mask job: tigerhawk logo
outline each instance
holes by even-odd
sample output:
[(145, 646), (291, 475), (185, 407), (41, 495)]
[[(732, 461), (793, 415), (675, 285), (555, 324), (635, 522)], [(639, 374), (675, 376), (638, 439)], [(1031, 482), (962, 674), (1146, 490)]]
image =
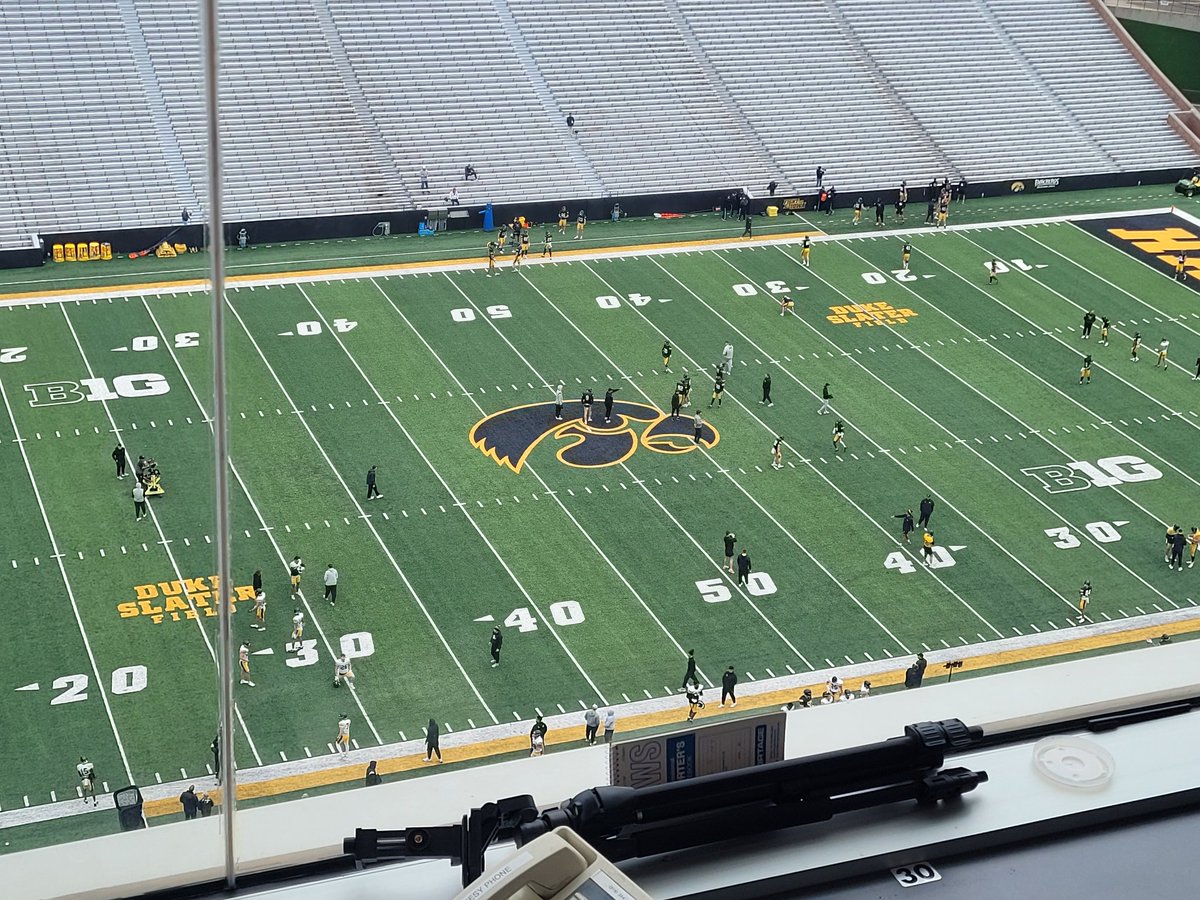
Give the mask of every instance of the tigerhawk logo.
[(604, 404), (600, 401), (593, 403), (590, 424), (582, 423), (583, 405), (581, 401), (564, 402), (562, 422), (554, 417), (554, 402), (524, 405), (493, 413), (475, 424), (468, 434), (471, 444), (498, 464), (519, 473), (532, 451), (548, 436), (562, 442), (556, 454), (561, 463), (578, 468), (612, 467), (626, 460), (641, 446), (658, 453), (682, 455), (700, 447), (711, 448), (720, 441), (719, 433), (707, 421), (702, 425), (699, 444), (694, 443), (694, 422), (691, 416), (672, 417), (647, 404), (623, 401), (614, 401), (610, 423), (604, 423)]
[(1023, 181), (1014, 181), (1010, 186), (1011, 192), (1016, 193), (1023, 192), (1026, 186)]

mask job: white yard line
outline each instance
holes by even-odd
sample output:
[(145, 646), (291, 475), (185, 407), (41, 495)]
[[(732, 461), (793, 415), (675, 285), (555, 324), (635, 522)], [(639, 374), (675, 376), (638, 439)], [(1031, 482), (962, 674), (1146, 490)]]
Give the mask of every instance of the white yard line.
[(353, 490), (348, 485), (307, 422), (303, 410), (296, 404), (233, 303), (226, 299), (227, 306), (236, 318), (292, 410), (335, 477), (341, 485), (365, 524), (370, 530), (379, 546), (406, 587), (463, 678), (493, 722), (499, 721), (456, 655), (432, 616), (371, 520), (366, 514)]
[[(1124, 432), (1112, 421), (1088, 407), (1032, 371), (1004, 352), (993, 342), (987, 340), (986, 346), (1098, 421), (1174, 471), (1187, 480), (1200, 487), (1200, 482), (1170, 461)], [(974, 284), (934, 256), (927, 254), (925, 257), (979, 292), (995, 303), (1022, 319), (1078, 357), (1089, 349), (1091, 345), (1080, 347), (1068, 343), (997, 298), (996, 294), (989, 292)], [(1101, 366), (1094, 361), (1094, 367), (1106, 373), (1168, 412), (1171, 418), (1177, 418), (1200, 430), (1199, 425), (1117, 374), (1113, 369)], [(1021, 271), (1039, 286), (1081, 311), (1085, 308), (1028, 273)], [(926, 297), (921, 297), (930, 307), (965, 330), (971, 331), (957, 319), (932, 303)], [(1148, 343), (1145, 347), (1148, 357), (1156, 351)], [(986, 253), (986, 248), (968, 238), (970, 242)]]
[[(1010, 651), (1068, 644), (1077, 640), (1200, 619), (1200, 608), (1187, 608), (1104, 622), (1094, 623), (927, 652), (928, 672), (937, 672), (943, 662), (970, 659)], [(340, 755), (321, 754), (313, 757), (275, 763), (239, 772), (239, 785), (259, 784), (355, 764), (363, 767), (369, 761), (425, 755), (424, 737)], [(884, 673), (898, 672), (904, 665), (896, 659), (883, 659), (832, 668), (738, 683), (738, 696), (748, 697), (786, 690), (798, 694), (803, 688), (824, 685), (834, 673), (853, 688), (860, 679), (872, 679)], [(75, 801), (59, 801), (0, 811), (0, 829), (98, 812), (108, 814), (113, 808), (111, 796), (101, 794), (98, 808)], [(443, 751), (528, 734), (527, 722), (516, 721), (443, 734), (440, 745)], [(686, 703), (679, 694), (644, 699), (617, 705), (617, 735), (622, 735), (623, 722), (632, 716), (678, 709), (682, 715)], [(178, 780), (141, 787), (144, 798), (151, 801), (176, 797), (192, 780)], [(552, 733), (567, 729), (583, 729), (579, 711), (545, 717)], [(549, 752), (601, 753), (601, 749), (552, 744)], [(927, 674), (923, 691), (936, 690), (942, 676)], [(804, 712), (806, 728), (817, 724), (807, 722), (808, 715), (821, 715), (819, 704)], [(707, 724), (702, 714), (698, 724)]]
[[(199, 410), (211, 431), (213, 427), (211, 416), (198, 396), (187, 374), (174, 351), (173, 342), (169, 340), (145, 298), (142, 299), (143, 304), (162, 340), (162, 346), (167, 349)], [(231, 472), (237, 480), (245, 496), (261, 525), (261, 529), (275, 550), (282, 566), (286, 571), (288, 561), (274, 537), (252, 496), (231, 458), (229, 463)], [(301, 589), (299, 595), (307, 611), (308, 619), (313, 623), (332, 660), (338, 656), (323, 630), (315, 613)], [(372, 732), (378, 744), (382, 744), (383, 740), (363, 705), (357, 691), (352, 689), (350, 693), (364, 720)]]
[[(168, 559), (211, 658), (220, 673), (221, 668), (217, 661), (217, 653), (203, 624), (203, 620), (187, 587), (187, 582), (171, 548), (171, 541), (167, 539), (156, 512), (154, 503), (147, 499), (146, 505), (152, 522), (159, 537), (159, 541)], [(90, 378), (95, 378), (95, 372), (64, 304), (59, 307), (71, 333), (82, 361)], [(118, 428), (108, 402), (102, 399), (101, 404), (112, 428), (113, 434), (119, 437), (129, 456), (135, 455), (125, 435), (124, 431)], [(257, 750), (251, 734), (235, 701), (234, 711), (242, 728), (242, 732), (258, 764), (262, 766), (262, 760)], [(231, 675), (234, 669), (230, 659), (228, 671)]]
[[(909, 548), (888, 531), (853, 501), (830, 480), (816, 468), (812, 461), (799, 452), (791, 444), (787, 444), (791, 450), (840, 495), (855, 508), (899, 549), (908, 552)], [(775, 358), (709, 304), (697, 293), (654, 259), (655, 264), (669, 277), (686, 290), (700, 303), (759, 352), (769, 359)], [(1004, 634), (972, 606), (969, 602), (943, 581), (931, 567), (920, 567), (927, 572), (953, 596), (964, 607), (999, 637)], [(887, 453), (880, 445), (860, 430), (860, 434), (874, 445), (879, 452), (897, 465), (933, 494), (932, 490), (913, 472), (892, 454)], [(819, 399), (816, 393), (803, 384), (783, 363), (777, 360), (775, 365), (793, 381), (807, 392), (815, 399)], [(750, 283), (756, 281), (724, 258), (724, 254), (714, 254)], [(743, 406), (767, 431), (773, 433), (769, 427), (751, 411)], [(938, 499), (945, 503), (951, 509), (960, 512), (939, 494)], [(841, 352), (834, 342), (812, 329), (816, 333)], [(985, 538), (991, 539), (986, 530), (975, 526)], [(963, 516), (964, 520), (973, 523), (969, 517)]]
[[(559, 496), (527, 461), (524, 470), (531, 474), (571, 521), (596, 552), (604, 561), (675, 647), (681, 656), (687, 657), (683, 646), (667, 628), (625, 576), (571, 512)], [(486, 416), (486, 412), (441, 357), (398, 307), (390, 296), (376, 280), (371, 281), (405, 324), (421, 342), (432, 356), (475, 407), (481, 416)], [(698, 666), (697, 671), (710, 687), (714, 684)]]
[[(884, 327), (972, 392), (978, 395), (1015, 421), (1019, 422), (1027, 432), (1033, 434), (1069, 461), (1072, 456), (1039, 431), (1034, 429), (1013, 413), (961, 378), (918, 345), (906, 337), (894, 326), (884, 321)], [(967, 449), (1043, 508), (1061, 524), (1069, 527), (1072, 523), (1029, 489), (969, 444), (963, 444)], [(953, 430), (931, 416), (853, 357), (848, 357), (856, 364), (927, 419), (956, 440), (958, 436)], [(1165, 595), (1118, 559), (1111, 553), (1085, 529), (1083, 535), (1085, 539), (1121, 568), (1154, 593), (1166, 600)], [(856, 301), (821, 276), (813, 275), (852, 304)], [(909, 293), (939, 312), (928, 300), (906, 285), (900, 285)], [(1116, 488), (1111, 489), (1152, 518), (1151, 514)], [(847, 248), (849, 252), (867, 264), (872, 265), (866, 258)], [(780, 251), (798, 266), (799, 262), (785, 251)], [(978, 335), (970, 329), (960, 325), (965, 330), (978, 339)], [(1060, 594), (1060, 598), (1070, 605), (1069, 600)]]
[[(358, 268), (347, 271), (309, 271), (295, 274), (271, 273), (231, 277), (229, 291), (287, 284), (303, 284), (337, 281), (354, 281), (384, 277), (418, 277), (438, 273), (487, 270), (487, 261), (459, 261), (415, 267), (411, 264)], [(529, 260), (528, 265), (558, 265), (597, 259), (685, 254), (699, 250), (738, 249), (798, 244), (804, 235), (793, 233), (776, 238), (745, 240), (736, 237), (725, 240), (706, 241), (702, 247), (677, 245), (669, 243), (636, 247), (602, 247), (574, 250), (570, 258), (557, 261)], [(1105, 218), (1122, 215), (1132, 216), (1172, 212), (1171, 206), (1100, 213), (1082, 213), (992, 222), (955, 224), (939, 229), (930, 226), (819, 236), (817, 242), (848, 242), (859, 240), (941, 232), (973, 231)], [(207, 293), (207, 288), (197, 280), (175, 284), (129, 285), (122, 287), (84, 290), (74, 293), (42, 297), (0, 300), (0, 308), (18, 309), (24, 306), (84, 301), (184, 294)], [(805, 218), (796, 216), (815, 232), (821, 232), (820, 228)]]
[[(744, 496), (768, 519), (857, 606), (886, 634), (903, 650), (909, 651), (904, 642), (880, 621), (841, 581), (735, 478), (731, 471), (717, 462), (709, 450), (702, 445), (697, 445), (698, 449), (735, 488)], [(598, 353), (618, 372), (619, 367), (558, 305), (535, 284), (525, 276), (525, 281)], [(798, 656), (803, 657), (770, 619), (739, 586), (735, 585), (739, 592), (777, 634), (785, 640)], [(629, 307), (661, 336), (661, 331), (636, 307)], [(615, 294), (615, 288), (591, 268), (585, 264), (594, 277)], [(646, 401), (657, 408), (653, 399), (639, 386), (631, 382)], [(666, 512), (667, 511), (644, 483), (642, 489)], [(707, 367), (698, 363), (689, 355), (689, 359), (699, 371), (706, 371)], [(707, 553), (703, 555), (720, 569), (720, 565)], [(683, 529), (692, 541), (696, 543), (695, 537)], [(697, 543), (698, 548), (703, 552), (703, 548)]]
[(453, 505), (460, 509), (468, 522), (504, 570), (529, 605), (534, 609), (547, 629), (596, 695), (604, 704), (608, 702), (590, 675), (567, 646), (559, 632), (552, 623), (552, 618), (545, 616), (538, 604), (470, 513), (466, 504), (462, 502), (446, 480), (434, 465), (396, 415), (390, 404), (369, 377), (323, 313), (312, 300), (302, 286), (297, 286), (300, 292), (331, 335), (392, 420), (419, 455), (453, 501)]
[(0, 397), (3, 401), (30, 481), (39, 510), (53, 549), (54, 555), (95, 680), (95, 684), (100, 693), (105, 710), (122, 762), (126, 776), (131, 784), (135, 782), (124, 746), (118, 731), (106, 687), (109, 681), (100, 674), (97, 662), (84, 626), (75, 595), (63, 561), (65, 556), (61, 552), (42, 499), (38, 483), (34, 475), (21, 433), (1, 378), (0, 381)]

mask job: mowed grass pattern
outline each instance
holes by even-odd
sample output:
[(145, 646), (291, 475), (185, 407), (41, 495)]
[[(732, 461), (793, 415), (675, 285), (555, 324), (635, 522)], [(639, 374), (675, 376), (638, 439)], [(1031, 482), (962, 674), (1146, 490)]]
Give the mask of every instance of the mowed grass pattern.
[[(1197, 389), (1189, 362), (1200, 354), (1196, 293), (1068, 223), (913, 235), (911, 270), (901, 271), (899, 237), (814, 242), (811, 268), (802, 268), (797, 245), (758, 246), (558, 262), (501, 271), (437, 272), (236, 290), (228, 296), (235, 576), (241, 586), (261, 567), (269, 599), (267, 632), (251, 631), (250, 603), (237, 603), (235, 639), (251, 643), (255, 688), (238, 687), (240, 766), (327, 755), (340, 714), (349, 714), (360, 747), (416, 738), (431, 715), (455, 731), (666, 694), (678, 689), (690, 648), (710, 684), (731, 664), (745, 681), (1073, 627), (1080, 582), (1096, 586), (1088, 616), (1099, 622), (1194, 605), (1196, 571), (1170, 572), (1161, 559), (1165, 524), (1197, 525)], [(111, 786), (204, 773), (215, 728), (215, 618), (150, 614), (179, 580), (213, 575), (211, 366), (205, 298), (189, 295), (24, 305), (0, 311), (3, 348), (28, 348), (0, 370), (7, 405), (0, 423), (0, 500), (6, 513), (0, 581), (7, 617), (0, 645), (9, 664), (0, 698), (4, 720), (23, 724), (0, 735), (0, 808), (74, 796), (73, 758), (87, 753)], [(717, 446), (668, 455), (644, 447), (611, 467), (570, 467), (555, 457), (563, 442), (543, 440), (518, 474), (488, 458), (467, 439), (475, 422), (508, 408), (549, 401), (560, 378), (568, 400), (613, 386), (618, 399), (666, 409), (683, 368), (692, 372), (693, 402), (721, 434)], [(1024, 469), (1133, 456), (1162, 477), (1053, 494)], [(151, 500), (153, 520), (134, 522), (129, 480), (116, 481), (109, 458), (116, 428), (132, 452), (158, 458), (168, 494)], [(149, 396), (40, 405), (54, 383), (160, 374), (170, 391)], [(893, 517), (931, 495), (941, 566), (927, 570)], [(728, 528), (749, 551), (759, 579), (742, 588), (722, 570), (722, 536)], [(721, 407), (708, 409), (712, 370), (728, 340), (736, 358)], [(1113, 319), (1111, 347), (1081, 341), (1078, 326), (1086, 308)], [(355, 654), (356, 690), (332, 686), (333, 658), (344, 645)], [(290, 600), (285, 562), (298, 553), (307, 563), (301, 600)], [(907, 313), (854, 324), (853, 304), (884, 304)], [(341, 572), (337, 607), (322, 601), (321, 574), (329, 562)], [(306, 647), (289, 647), (293, 606), (307, 612)], [(501, 666), (491, 666), (487, 638), (494, 624), (505, 634)], [(159, 596), (129, 616), (137, 585), (159, 585)], [(1169, 337), (1173, 364), (1156, 372), (1151, 348)], [(1077, 385), (1083, 351), (1096, 353), (1092, 384)], [(377, 464), (382, 499), (366, 501), (366, 470)], [(834, 454), (830, 433), (836, 419), (846, 423), (847, 451)], [(1148, 342), (1140, 364), (1127, 361), (1135, 328)], [(833, 390), (835, 415), (815, 415), (824, 383)], [(995, 256), (1010, 269), (989, 287), (984, 262)], [(772, 470), (770, 446), (783, 437), (785, 468)], [(662, 341), (674, 344), (673, 374), (661, 371)], [(771, 374), (773, 406), (759, 403), (765, 374)], [(795, 312), (780, 316), (781, 291), (796, 298)]]

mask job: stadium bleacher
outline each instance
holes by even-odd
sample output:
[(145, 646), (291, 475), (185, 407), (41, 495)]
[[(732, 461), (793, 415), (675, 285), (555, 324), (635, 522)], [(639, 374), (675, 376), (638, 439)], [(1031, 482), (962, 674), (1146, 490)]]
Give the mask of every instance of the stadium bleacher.
[[(882, 0), (747, 0), (727, 7), (694, 0), (581, 0), (551, 9), (499, 0), (282, 0), (267, 7), (223, 6), (222, 88), (227, 217), (242, 221), (440, 207), (455, 186), (463, 206), (741, 187), (760, 192), (773, 179), (784, 193), (811, 189), (817, 164), (843, 194), (945, 176), (972, 182), (1192, 166), (1197, 156), (1166, 122), (1174, 105), (1085, 0), (916, 0), (904, 6)], [(203, 83), (196, 12), (147, 0), (53, 0), (49, 3), (5, 5), (0, 17), (10, 51), (0, 59), (4, 160), (0, 164), (0, 249), (30, 232), (112, 229), (175, 223), (183, 207), (205, 215)], [(479, 181), (462, 179), (467, 164), (477, 168)], [(430, 190), (420, 189), (421, 168), (429, 169)]]

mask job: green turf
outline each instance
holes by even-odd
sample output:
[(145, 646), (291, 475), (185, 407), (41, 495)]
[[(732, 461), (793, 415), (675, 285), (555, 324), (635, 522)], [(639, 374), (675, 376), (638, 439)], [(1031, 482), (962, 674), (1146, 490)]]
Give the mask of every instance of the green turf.
[[(1091, 578), (1096, 622), (1194, 605), (1196, 572), (1169, 572), (1161, 561), (1163, 524), (1194, 525), (1198, 486), (1188, 461), (1200, 423), (1190, 362), (1200, 351), (1197, 294), (1066, 222), (1035, 226), (913, 236), (911, 273), (901, 273), (898, 237), (819, 243), (806, 270), (794, 246), (764, 246), (554, 263), (515, 271), (417, 274), (231, 291), (229, 339), (236, 584), (262, 567), (270, 601), (267, 633), (252, 632), (248, 603), (237, 604), (235, 638), (251, 642), (255, 688), (238, 687), (240, 766), (326, 755), (340, 714), (350, 714), (361, 747), (414, 738), (431, 715), (457, 731), (677, 689), (689, 647), (712, 682), (728, 663), (756, 679), (1072, 627), (1078, 584)], [(205, 299), (200, 294), (5, 308), (2, 347), (26, 347), (25, 359), (0, 366), (7, 407), (0, 422), (0, 497), (8, 516), (0, 583), (10, 611), (0, 647), (13, 661), (0, 709), (7, 720), (30, 724), (1, 736), (0, 809), (74, 796), (73, 758), (86, 752), (112, 787), (203, 774), (215, 725), (215, 619), (164, 606), (176, 580), (213, 575), (210, 353)], [(564, 378), (569, 402), (585, 387), (665, 410), (682, 367), (693, 371), (693, 398), (721, 435), (714, 447), (669, 455), (643, 447), (611, 467), (571, 468), (554, 456), (566, 444), (547, 437), (516, 474), (472, 447), (467, 434), (486, 415), (552, 398), (546, 385)], [(1125, 455), (1149, 461), (1161, 478), (1052, 494), (1021, 469)], [(33, 406), (53, 382), (159, 373), (171, 388), (158, 396)], [(159, 459), (168, 493), (151, 501), (155, 519), (135, 523), (128, 488), (110, 468), (114, 426), (132, 451)], [(893, 517), (931, 492), (938, 504), (931, 524), (944, 553), (941, 567), (926, 571)], [(285, 559), (305, 557), (306, 649), (287, 649), (291, 616)], [(721, 573), (721, 535), (729, 528), (749, 550), (760, 580), (744, 593)], [(1128, 334), (1171, 338), (1173, 368), (1128, 363)], [(834, 309), (869, 302), (913, 311), (902, 325), (854, 325)], [(737, 359), (722, 406), (709, 412), (706, 377), (728, 339)], [(1080, 342), (1077, 326), (1086, 306), (1114, 319), (1111, 347)], [(356, 692), (332, 687), (332, 658), (344, 639), (358, 652)], [(330, 561), (342, 572), (337, 608), (321, 601), (321, 572)], [(145, 689), (114, 693), (111, 673), (146, 666)], [(70, 685), (55, 679), (81, 674), (90, 679), (86, 700), (50, 705)], [(506, 633), (502, 666), (491, 668), (486, 640), (494, 622)], [(1077, 385), (1082, 346), (1097, 354), (1093, 384)], [(383, 499), (365, 503), (365, 470), (378, 464)], [(836, 418), (847, 423), (847, 452), (834, 456), (829, 433)], [(832, 384), (836, 416), (814, 416), (823, 383)], [(989, 287), (983, 261), (995, 255), (1012, 269)], [(773, 291), (793, 293), (797, 314), (781, 317)], [(784, 471), (769, 467), (774, 436), (785, 438)], [(1046, 529), (1067, 528), (1079, 546), (1056, 548)], [(674, 343), (673, 375), (660, 371), (663, 337)], [(774, 406), (759, 405), (761, 378), (772, 373)], [(137, 585), (157, 585), (159, 596), (137, 609)]]

